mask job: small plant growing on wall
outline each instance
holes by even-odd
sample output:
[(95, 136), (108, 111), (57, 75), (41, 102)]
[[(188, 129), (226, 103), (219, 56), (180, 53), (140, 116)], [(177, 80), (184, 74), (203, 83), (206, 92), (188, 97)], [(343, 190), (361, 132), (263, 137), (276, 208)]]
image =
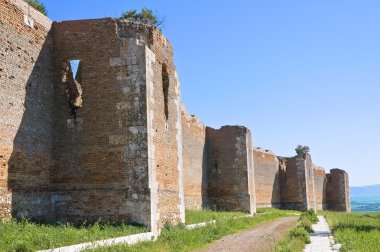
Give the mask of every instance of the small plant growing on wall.
[(45, 15), (47, 15), (47, 11), (45, 6), (44, 4), (39, 2), (39, 0), (25, 0), (29, 5), (40, 12)]
[(122, 13), (121, 18), (127, 19), (129, 21), (137, 23), (141, 23), (147, 25), (159, 28), (160, 27), (164, 24), (166, 18), (162, 18), (158, 16), (158, 14), (149, 9), (144, 7), (139, 14), (137, 10), (133, 10)]
[(310, 148), (307, 146), (298, 145), (295, 150), (297, 154), (297, 155), (304, 156), (305, 156), (305, 154), (310, 152)]

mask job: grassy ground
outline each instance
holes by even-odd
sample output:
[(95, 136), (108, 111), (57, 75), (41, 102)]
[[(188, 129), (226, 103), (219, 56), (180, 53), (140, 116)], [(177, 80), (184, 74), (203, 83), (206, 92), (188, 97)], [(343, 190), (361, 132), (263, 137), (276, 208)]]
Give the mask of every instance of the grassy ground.
[(299, 219), (297, 226), (289, 232), (287, 236), (279, 242), (273, 250), (273, 252), (300, 252), (304, 250), (305, 244), (310, 243), (310, 238), (309, 233), (313, 232), (312, 228), (312, 224), (317, 222), (318, 220), (316, 213), (312, 210), (308, 210), (310, 211), (303, 212)]
[(193, 224), (198, 223), (215, 220), (230, 219), (235, 217), (239, 217), (247, 215), (247, 213), (239, 212), (220, 212), (208, 210), (198, 211), (190, 210), (186, 210), (186, 224)]
[(41, 225), (25, 221), (20, 222), (12, 221), (10, 222), (0, 222), (0, 251), (4, 252), (13, 251), (25, 251), (25, 252), (58, 247), (91, 241), (123, 236), (139, 233), (146, 232), (146, 228), (128, 225), (100, 225), (96, 224), (91, 226), (83, 227), (76, 227), (69, 225)]
[(342, 244), (342, 247), (340, 251), (344, 252), (347, 251), (366, 252), (371, 251), (380, 251), (380, 214), (353, 213), (347, 214), (348, 213), (328, 212), (322, 212), (326, 217), (334, 235), (336, 242)]
[(217, 215), (213, 215), (214, 213), (207, 211), (203, 213), (205, 211), (193, 212), (190, 213), (194, 222), (210, 220), (206, 216), (211, 216), (216, 219), (216, 224), (212, 224), (205, 227), (199, 228), (192, 230), (186, 230), (184, 226), (180, 226), (164, 230), (156, 241), (145, 242), (132, 246), (121, 245), (96, 249), (90, 251), (135, 251), (141, 252), (182, 251), (190, 251), (201, 248), (214, 241), (219, 239), (224, 236), (250, 228), (260, 223), (271, 221), (289, 215), (289, 211), (273, 210), (263, 210), (267, 213), (253, 217), (241, 218), (234, 219), (225, 217), (233, 217), (237, 215), (246, 215), (241, 213), (217, 213)]

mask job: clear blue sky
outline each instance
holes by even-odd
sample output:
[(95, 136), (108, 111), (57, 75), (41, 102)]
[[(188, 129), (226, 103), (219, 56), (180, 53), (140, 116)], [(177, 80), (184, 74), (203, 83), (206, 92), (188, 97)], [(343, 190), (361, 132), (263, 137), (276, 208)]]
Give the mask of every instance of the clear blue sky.
[(182, 98), (189, 113), (196, 114), (207, 126), (218, 127), (228, 124), (246, 126), (251, 129), (254, 145), (273, 150), (278, 155), (293, 157), (295, 145), (301, 144), (310, 146), (314, 163), (328, 169), (336, 167), (349, 171), (352, 186), (380, 183), (380, 107), (380, 0), (355, 1), (351, 0), (291, 1), (262, 1), (184, 0), (179, 1), (127, 0), (64, 0), (41, 0), (46, 4), (50, 19), (59, 20), (117, 17), (125, 10), (140, 9), (145, 6), (168, 18), (163, 32), (175, 47), (175, 60), (182, 86)]

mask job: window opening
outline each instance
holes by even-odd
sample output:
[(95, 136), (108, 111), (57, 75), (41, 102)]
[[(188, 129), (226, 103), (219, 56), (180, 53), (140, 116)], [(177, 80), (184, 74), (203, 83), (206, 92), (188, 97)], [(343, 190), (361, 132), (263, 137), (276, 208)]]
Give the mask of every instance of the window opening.
[(168, 119), (169, 113), (168, 109), (168, 105), (169, 87), (169, 76), (166, 64), (162, 64), (162, 81), (163, 87), (164, 105), (164, 110), (166, 122)]
[(66, 77), (66, 93), (69, 103), (69, 107), (71, 111), (71, 115), (72, 115), (74, 119), (76, 119), (77, 113), (77, 112), (82, 106), (83, 101), (82, 100), (82, 90), (81, 83), (82, 65), (80, 60), (68, 60), (70, 61), (65, 63), (66, 67), (65, 73)]

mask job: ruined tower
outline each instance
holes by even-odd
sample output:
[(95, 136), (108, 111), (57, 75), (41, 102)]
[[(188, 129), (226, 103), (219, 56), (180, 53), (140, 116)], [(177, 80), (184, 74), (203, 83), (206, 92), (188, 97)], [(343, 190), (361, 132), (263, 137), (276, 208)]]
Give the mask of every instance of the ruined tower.
[(67, 221), (76, 223), (102, 221), (139, 223), (149, 227), (156, 235), (166, 222), (176, 223), (185, 222), (185, 208), (192, 209), (210, 208), (218, 210), (244, 211), (253, 215), (256, 211), (256, 194), (261, 206), (292, 208), (303, 210), (311, 208), (321, 209), (327, 206), (334, 210), (349, 211), (348, 173), (333, 169), (329, 175), (314, 166), (310, 157), (278, 158), (272, 153), (254, 150), (250, 130), (243, 126), (226, 126), (216, 129), (205, 126), (194, 116), (188, 115), (181, 102), (180, 85), (173, 58), (173, 47), (157, 28), (112, 18), (53, 22), (21, 0), (0, 0), (0, 195), (0, 218), (24, 218), (51, 221)]
[[(111, 18), (91, 20), (53, 22), (21, 1), (15, 0), (1, 0), (1, 48), (2, 52), (1, 71), (1, 151), (0, 210), (2, 218), (8, 216), (77, 222), (102, 220), (135, 222), (149, 226), (154, 230), (160, 229), (165, 222), (184, 222), (184, 204), (182, 162), (182, 142), (180, 86), (173, 60), (173, 48), (160, 31), (154, 28)], [(74, 75), (71, 61), (79, 61), (79, 67)], [(80, 106), (72, 107), (80, 97)]]

